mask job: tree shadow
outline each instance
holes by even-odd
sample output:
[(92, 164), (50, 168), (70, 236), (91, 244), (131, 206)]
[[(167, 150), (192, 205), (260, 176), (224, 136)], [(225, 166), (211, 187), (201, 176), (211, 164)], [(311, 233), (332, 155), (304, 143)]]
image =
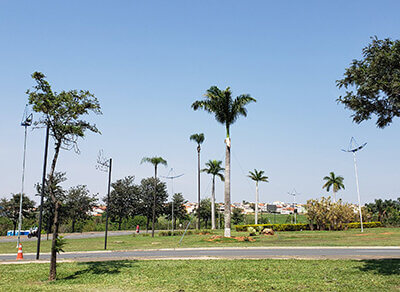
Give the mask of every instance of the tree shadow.
[(366, 272), (371, 272), (382, 275), (400, 275), (400, 259), (376, 259), (372, 260), (361, 260), (364, 264), (360, 269), (361, 271)]
[(61, 279), (65, 280), (70, 280), (78, 278), (79, 276), (83, 276), (87, 274), (101, 275), (106, 274), (119, 274), (123, 268), (130, 268), (138, 261), (134, 260), (119, 260), (117, 261), (108, 261), (80, 262), (76, 264), (79, 266), (87, 266), (87, 268), (82, 270), (77, 271), (73, 274)]

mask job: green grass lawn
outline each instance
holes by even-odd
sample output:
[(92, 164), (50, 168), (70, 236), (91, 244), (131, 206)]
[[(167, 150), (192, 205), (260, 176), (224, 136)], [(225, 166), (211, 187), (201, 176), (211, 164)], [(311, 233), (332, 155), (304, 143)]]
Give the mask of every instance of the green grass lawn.
[(179, 291), (265, 291), (269, 290), (290, 291), (400, 291), (400, 260), (387, 260), (366, 260), (362, 261), (340, 260), (185, 260), (147, 261), (128, 261), (73, 263), (63, 263), (58, 265), (58, 280), (54, 282), (47, 282), (49, 264), (0, 265), (0, 291), (53, 291), (57, 290), (82, 291)]
[[(182, 244), (178, 246), (180, 236), (161, 237), (157, 235), (153, 238), (149, 236), (135, 236), (129, 235), (108, 237), (108, 250), (117, 250), (150, 249), (184, 247), (217, 247), (228, 246), (232, 247), (251, 246), (257, 247), (266, 246), (400, 246), (400, 228), (371, 228), (365, 229), (363, 234), (358, 230), (353, 229), (345, 231), (302, 231), (278, 232), (273, 236), (255, 236), (256, 241), (252, 242), (242, 242), (232, 239), (225, 239), (218, 241), (208, 241), (213, 234), (222, 235), (222, 231), (218, 230), (209, 235), (188, 235), (183, 239)], [(99, 238), (75, 239), (67, 239), (67, 244), (64, 249), (66, 251), (79, 251), (102, 250), (104, 247), (104, 237)], [(0, 253), (16, 253), (16, 246), (15, 242), (4, 242), (0, 244)], [(36, 241), (30, 242), (23, 242), (23, 252), (36, 252)], [(41, 252), (50, 252), (50, 241), (43, 240), (41, 246)], [(248, 232), (232, 232), (232, 236), (241, 236), (248, 235)]]

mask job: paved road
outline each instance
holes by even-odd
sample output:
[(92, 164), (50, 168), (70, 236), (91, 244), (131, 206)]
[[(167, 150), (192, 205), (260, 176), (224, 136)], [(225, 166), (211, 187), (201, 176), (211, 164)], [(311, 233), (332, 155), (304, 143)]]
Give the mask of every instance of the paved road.
[[(289, 247), (285, 248), (202, 248), (146, 250), (126, 251), (100, 251), (75, 253), (77, 252), (63, 253), (58, 256), (59, 260), (72, 261), (92, 261), (138, 259), (222, 259), (254, 259), (277, 258), (295, 258), (318, 259), (368, 259), (391, 258), (400, 259), (400, 248), (398, 247), (334, 247), (314, 247), (308, 248)], [(0, 255), (0, 263), (15, 261), (15, 255), (3, 255)], [(35, 254), (24, 254), (24, 261), (34, 260)], [(49, 260), (49, 254), (42, 254), (40, 259), (45, 261)]]
[[(71, 233), (59, 234), (61, 235), (68, 239), (89, 238), (100, 237), (104, 237), (104, 231), (100, 231), (102, 232), (91, 232), (75, 233)], [(130, 235), (137, 232), (134, 230), (126, 230), (122, 231), (108, 231), (108, 236)], [(0, 239), (0, 243), (5, 242), (14, 242), (18, 241), (16, 236), (9, 237), (11, 236), (1, 236)], [(26, 236), (21, 236), (22, 242), (27, 241), (36, 241), (37, 239), (36, 237), (30, 238), (30, 239)], [(43, 234), (41, 237), (42, 240), (46, 240), (46, 234)], [(53, 235), (49, 234), (49, 239), (51, 239)], [(140, 233), (146, 233), (146, 231), (140, 231)], [(151, 230), (147, 233), (151, 234)], [(158, 233), (158, 230), (154, 231)]]

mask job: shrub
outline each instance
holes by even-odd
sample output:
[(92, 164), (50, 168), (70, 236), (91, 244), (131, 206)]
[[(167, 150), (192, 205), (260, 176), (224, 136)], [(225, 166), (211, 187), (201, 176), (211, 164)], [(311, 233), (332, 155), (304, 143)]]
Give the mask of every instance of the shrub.
[[(275, 231), (293, 231), (310, 230), (310, 226), (311, 225), (307, 224), (297, 223), (299, 224), (261, 224), (235, 225), (236, 231), (240, 231), (245, 231), (243, 232), (249, 231), (249, 228), (253, 228), (256, 231), (260, 232), (265, 228), (273, 229)], [(363, 227), (366, 228), (371, 228), (382, 227), (382, 223), (380, 222), (363, 222)], [(343, 228), (347, 229), (348, 228), (352, 229), (353, 228), (360, 228), (360, 224), (359, 222), (355, 222), (353, 223), (347, 223), (343, 224)]]
[[(181, 230), (177, 230), (172, 233), (172, 231), (162, 231), (158, 232), (158, 236), (182, 236), (184, 233), (185, 232)], [(193, 231), (189, 230), (186, 233), (186, 235), (190, 235), (193, 234)]]
[[(381, 227), (383, 226), (381, 222), (363, 222), (363, 228), (374, 228)], [(360, 222), (355, 222), (351, 223), (348, 223), (344, 224), (345, 229), (346, 228), (353, 229), (357, 228), (361, 228), (361, 226)]]

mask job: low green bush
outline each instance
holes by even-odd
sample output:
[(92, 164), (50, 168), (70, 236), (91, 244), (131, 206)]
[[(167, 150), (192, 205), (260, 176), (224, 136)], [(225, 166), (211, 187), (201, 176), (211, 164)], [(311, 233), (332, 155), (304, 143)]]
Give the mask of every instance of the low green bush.
[[(382, 223), (380, 222), (363, 222), (363, 228), (372, 228), (383, 227)], [(351, 223), (348, 223), (344, 224), (344, 227), (350, 229), (361, 228), (361, 226), (360, 222), (355, 222)]]
[[(158, 232), (158, 236), (180, 236), (184, 234), (184, 231), (183, 230), (179, 230), (177, 231), (173, 231), (175, 232), (169, 231), (162, 231)], [(186, 233), (186, 235), (190, 235), (193, 234), (193, 231), (189, 230)]]
[(265, 228), (273, 229), (275, 231), (295, 231), (306, 230), (310, 230), (309, 224), (305, 224), (300, 223), (296, 224), (257, 224), (239, 225), (235, 225), (236, 231), (248, 231), (248, 228), (251, 227), (260, 232)]
[[(265, 228), (273, 229), (275, 231), (293, 231), (310, 230), (310, 225), (308, 224), (299, 223), (297, 224), (256, 224), (240, 225), (236, 225), (235, 227), (236, 231), (240, 231), (245, 232), (249, 231), (248, 228), (251, 227), (260, 232)], [(381, 227), (383, 226), (381, 222), (363, 222), (363, 227), (366, 228), (374, 228)], [(360, 222), (355, 222), (351, 223), (347, 223), (343, 224), (343, 228), (345, 229), (349, 229), (360, 228)]]

